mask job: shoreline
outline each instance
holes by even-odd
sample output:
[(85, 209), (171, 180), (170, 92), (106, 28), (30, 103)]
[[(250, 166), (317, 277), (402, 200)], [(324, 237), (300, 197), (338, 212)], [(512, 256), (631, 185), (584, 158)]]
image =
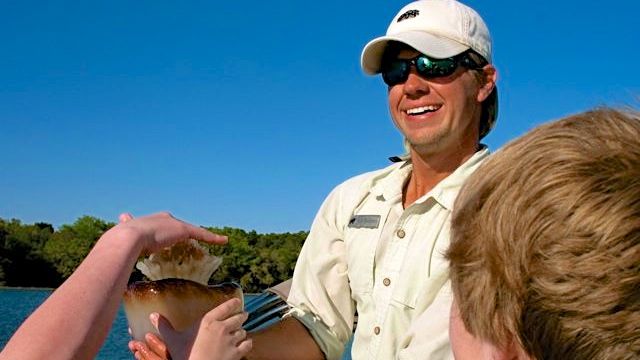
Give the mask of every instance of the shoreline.
[[(32, 291), (41, 291), (45, 290), (49, 291), (53, 291), (57, 288), (39, 287), (24, 287), (16, 286), (18, 287), (8, 286), (0, 286), (0, 290), (11, 290)], [(244, 293), (245, 297), (246, 295), (253, 296), (257, 296), (261, 294), (262, 293)]]
[(55, 288), (45, 287), (27, 287), (15, 286), (17, 287), (11, 286), (0, 286), (0, 290), (24, 290), (28, 291), (29, 290), (39, 291), (46, 290), (51, 290), (51, 291), (55, 290)]

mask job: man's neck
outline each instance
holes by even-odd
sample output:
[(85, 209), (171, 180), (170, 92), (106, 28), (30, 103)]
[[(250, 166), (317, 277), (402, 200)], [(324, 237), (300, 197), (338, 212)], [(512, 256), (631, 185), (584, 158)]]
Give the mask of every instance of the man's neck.
[(462, 151), (451, 153), (421, 154), (413, 149), (409, 150), (412, 163), (412, 173), (403, 190), (403, 205), (405, 209), (412, 204), (418, 199), (430, 191), (441, 181), (453, 173), (456, 169), (473, 156), (480, 146), (478, 145), (472, 150)]

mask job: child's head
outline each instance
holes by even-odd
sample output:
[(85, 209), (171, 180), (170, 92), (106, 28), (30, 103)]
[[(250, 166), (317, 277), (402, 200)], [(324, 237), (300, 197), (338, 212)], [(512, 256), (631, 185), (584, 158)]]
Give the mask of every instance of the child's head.
[[(452, 326), (462, 325), (477, 341), (492, 345), (494, 349), (537, 359), (628, 359), (640, 357), (640, 115), (634, 112), (602, 108), (572, 116), (540, 126), (496, 152), (468, 179), (455, 204), (452, 225), (452, 241), (449, 253), (452, 286), (457, 305), (452, 314)], [(460, 337), (454, 334), (458, 329), (451, 329), (454, 352)]]

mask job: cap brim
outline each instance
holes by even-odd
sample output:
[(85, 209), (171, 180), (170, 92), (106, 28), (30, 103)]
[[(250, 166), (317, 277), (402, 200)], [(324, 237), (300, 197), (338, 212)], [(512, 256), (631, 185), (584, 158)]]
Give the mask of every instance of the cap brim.
[(387, 44), (390, 41), (395, 41), (403, 43), (426, 55), (436, 58), (448, 58), (459, 54), (469, 49), (470, 47), (453, 40), (422, 31), (408, 31), (400, 33), (377, 38), (369, 42), (364, 48), (361, 57), (361, 65), (365, 73), (373, 75), (381, 72), (381, 63), (383, 54)]

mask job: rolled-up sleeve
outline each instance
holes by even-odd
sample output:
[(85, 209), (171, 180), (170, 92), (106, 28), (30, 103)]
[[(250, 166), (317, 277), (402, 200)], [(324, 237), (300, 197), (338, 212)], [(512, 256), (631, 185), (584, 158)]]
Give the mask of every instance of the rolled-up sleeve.
[(355, 304), (351, 297), (347, 270), (346, 250), (343, 232), (350, 216), (351, 206), (345, 203), (345, 196), (351, 187), (348, 183), (343, 183), (331, 192), (322, 205), (313, 223), (308, 237), (303, 246), (296, 265), (288, 301), (292, 308), (288, 315), (295, 317), (305, 325), (325, 355), (327, 359), (339, 359), (349, 338), (352, 334), (355, 309)]

